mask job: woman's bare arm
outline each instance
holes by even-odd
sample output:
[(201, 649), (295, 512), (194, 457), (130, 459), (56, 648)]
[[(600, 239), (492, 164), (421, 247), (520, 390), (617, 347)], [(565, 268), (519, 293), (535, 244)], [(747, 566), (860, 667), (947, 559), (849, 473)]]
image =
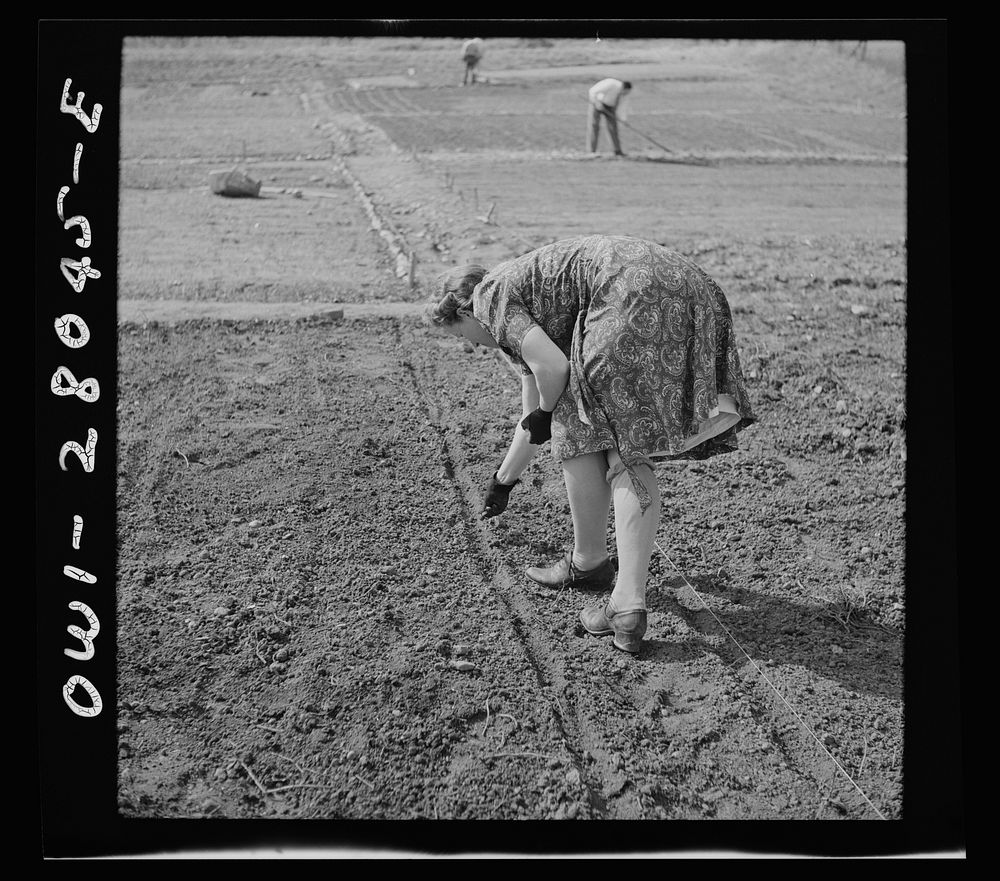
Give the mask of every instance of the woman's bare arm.
[(539, 406), (539, 394), (534, 375), (522, 375), (522, 387), (521, 391), (522, 405), (521, 420)]
[(570, 373), (568, 360), (561, 350), (539, 326), (534, 326), (526, 334), (521, 345), (521, 357), (533, 373), (538, 393), (538, 406), (547, 411), (553, 411), (568, 382)]
[(514, 435), (507, 454), (497, 473), (497, 478), (501, 483), (510, 484), (517, 480), (529, 464), (540, 447), (529, 442), (529, 433), (519, 425), (521, 420), (538, 406), (539, 395), (534, 376), (525, 374), (522, 378), (522, 413), (515, 425)]
[(508, 453), (496, 475), (501, 483), (511, 484), (518, 479), (541, 446), (530, 442), (530, 433), (521, 426), (521, 421), (530, 413), (540, 407), (549, 412), (553, 411), (568, 382), (569, 374), (569, 364), (564, 354), (540, 327), (535, 326), (525, 335), (521, 348), (521, 356), (533, 373), (522, 377), (522, 414), (517, 423)]

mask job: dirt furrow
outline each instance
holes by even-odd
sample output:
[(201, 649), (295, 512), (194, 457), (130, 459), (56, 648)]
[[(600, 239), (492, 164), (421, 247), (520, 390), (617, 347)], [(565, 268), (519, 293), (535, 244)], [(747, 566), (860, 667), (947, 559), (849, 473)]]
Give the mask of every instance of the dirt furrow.
[[(415, 254), (419, 271), (416, 276), (418, 289), (428, 290), (439, 273), (454, 263), (454, 255), (466, 251), (475, 251), (477, 260), (488, 263), (524, 252), (526, 244), (522, 237), (510, 230), (485, 223), (480, 216), (487, 206), (466, 203), (464, 193), (453, 191), (451, 182), (414, 150), (403, 160), (401, 149), (382, 128), (371, 124), (362, 110), (337, 106), (335, 97), (320, 82), (313, 82), (299, 97), (305, 112), (315, 118), (313, 125), (329, 138), (335, 159), (335, 169), (348, 169), (360, 201), (369, 205), (377, 214), (376, 222), (391, 227), (397, 254)], [(424, 124), (415, 119), (409, 128), (419, 130)]]
[(426, 106), (416, 101), (402, 90), (393, 90), (393, 96), (404, 112), (410, 113), (416, 115), (421, 115), (429, 111)]
[[(475, 516), (481, 490), (475, 477), (464, 464), (476, 458), (457, 432), (447, 433), (448, 414), (422, 390), (431, 383), (414, 368), (414, 385), (424, 398), (429, 416), (442, 434), (442, 447), (447, 450), (455, 481), (460, 486), (471, 540), (478, 545), (482, 555), (497, 571), (495, 581), (502, 590), (501, 596), (514, 614), (515, 627), (530, 656), (541, 686), (549, 692), (566, 747), (574, 755), (591, 795), (591, 802), (602, 816), (629, 820), (646, 815), (640, 798), (626, 792), (632, 782), (627, 775), (634, 774), (639, 768), (626, 768), (622, 755), (611, 746), (615, 740), (614, 729), (631, 730), (635, 722), (658, 703), (663, 689), (643, 686), (641, 672), (629, 688), (618, 687), (613, 681), (605, 681), (595, 690), (587, 669), (576, 669), (553, 637), (553, 630), (560, 633), (564, 628), (558, 624), (562, 609), (550, 618), (553, 604), (524, 589), (524, 577), (512, 570), (500, 547), (496, 528), (480, 523)], [(680, 774), (668, 774), (669, 786), (685, 786)], [(646, 796), (655, 796), (663, 787), (646, 783)], [(654, 765), (640, 770), (656, 775), (659, 770)], [(617, 704), (616, 712), (608, 714), (607, 703)]]
[[(647, 744), (624, 763), (638, 782), (639, 802), (608, 797), (608, 816), (650, 815), (658, 807), (669, 816), (740, 816), (759, 792), (768, 793), (768, 810), (778, 817), (808, 812), (819, 816), (869, 818), (876, 814), (746, 658), (731, 637), (748, 646), (755, 663), (773, 678), (775, 669), (791, 677), (778, 689), (818, 736), (846, 741), (835, 721), (809, 710), (816, 697), (800, 687), (788, 688), (801, 675), (779, 646), (789, 638), (772, 623), (796, 616), (795, 632), (809, 633), (809, 617), (818, 614), (815, 605), (771, 602), (737, 580), (741, 569), (729, 563), (705, 573), (704, 549), (683, 555), (671, 550), (690, 577), (654, 558), (650, 584), (651, 627), (643, 660), (629, 671), (609, 670), (598, 654), (606, 646), (560, 627), (539, 627), (531, 644), (533, 653), (561, 689), (560, 699), (581, 741), (580, 752), (598, 758), (602, 794), (622, 783), (615, 767), (629, 751), (613, 748), (617, 736), (629, 731), (628, 740)], [(506, 514), (507, 522), (488, 527), (489, 553), (501, 564), (512, 600), (536, 610), (535, 617), (553, 622), (574, 620), (578, 596), (554, 597), (528, 593), (515, 561), (525, 533), (550, 531), (562, 490), (556, 468), (537, 462), (522, 480), (540, 491), (541, 511)], [(452, 410), (449, 440), (452, 458), (466, 464), (456, 469), (465, 486), (466, 503), (475, 506), (490, 454), (499, 457), (506, 425), (497, 440), (489, 410), (517, 407), (512, 395), (483, 391), (489, 382), (511, 384), (513, 375), (488, 357), (473, 369), (482, 375), (448, 400), (481, 401), (476, 411)], [(675, 482), (690, 469), (703, 472), (692, 477), (733, 482), (725, 474), (742, 475), (741, 460), (710, 467), (694, 464), (662, 472), (667, 498), (688, 492)], [(779, 459), (753, 463), (752, 468), (779, 485), (791, 479)], [(423, 362), (423, 386), (444, 381), (434, 371), (454, 369)], [(668, 531), (671, 514), (668, 501), (662, 544), (683, 538)], [(729, 635), (701, 603), (706, 602), (729, 622)], [(701, 520), (700, 540), (713, 531), (711, 518)], [(856, 702), (854, 709), (868, 715), (877, 712)], [(497, 452), (484, 454), (483, 434)], [(478, 419), (487, 431), (469, 432)], [(700, 599), (688, 589), (689, 581), (698, 588)], [(892, 813), (891, 801), (882, 811)]]
[(740, 635), (723, 626), (702, 595), (686, 585), (678, 593), (693, 607), (686, 616), (702, 634), (718, 633), (718, 643), (715, 650), (719, 661), (716, 687), (734, 701), (734, 712), (728, 714), (728, 727), (743, 729), (737, 742), (742, 742), (741, 751), (745, 749), (748, 720), (756, 732), (757, 750), (778, 759), (778, 767), (774, 771), (773, 788), (795, 793), (802, 807), (822, 813), (830, 806), (832, 815), (852, 819), (885, 819), (877, 804), (873, 805), (847, 769), (830, 752), (815, 733), (818, 719), (809, 704), (785, 693), (780, 685), (781, 667), (770, 661), (755, 659), (741, 646)]
[(428, 392), (417, 367), (406, 361), (415, 392), (420, 399), (428, 418), (440, 437), (443, 464), (455, 488), (457, 502), (462, 512), (466, 535), (486, 568), (495, 569), (493, 581), (511, 624), (526, 652), (538, 685), (547, 700), (562, 743), (572, 756), (581, 778), (590, 793), (590, 802), (597, 816), (605, 816), (607, 805), (603, 795), (608, 782), (589, 768), (583, 753), (604, 759), (602, 741), (576, 712), (567, 713), (559, 696), (563, 694), (575, 710), (575, 697), (571, 683), (551, 645), (550, 630), (538, 617), (536, 609), (518, 584), (519, 580), (495, 552), (490, 529), (478, 516), (481, 494), (473, 477), (462, 463), (468, 460), (468, 452), (457, 436), (448, 434), (447, 414)]
[(459, 502), (463, 508), (468, 537), (487, 566), (496, 570), (494, 582), (509, 613), (514, 629), (526, 650), (539, 684), (545, 694), (563, 744), (574, 758), (580, 776), (590, 793), (590, 802), (597, 816), (628, 818), (638, 815), (631, 800), (616, 800), (608, 796), (622, 792), (620, 759), (608, 746), (609, 734), (601, 725), (602, 719), (586, 689), (581, 690), (553, 639), (553, 631), (564, 630), (559, 618), (551, 617), (541, 603), (522, 586), (523, 577), (515, 573), (497, 548), (502, 542), (497, 536), (495, 527), (477, 519), (481, 490), (466, 463), (477, 458), (459, 433), (447, 430), (449, 413), (427, 390), (434, 369), (410, 366), (415, 388), (422, 398), (429, 418), (441, 435), (450, 478), (454, 481)]

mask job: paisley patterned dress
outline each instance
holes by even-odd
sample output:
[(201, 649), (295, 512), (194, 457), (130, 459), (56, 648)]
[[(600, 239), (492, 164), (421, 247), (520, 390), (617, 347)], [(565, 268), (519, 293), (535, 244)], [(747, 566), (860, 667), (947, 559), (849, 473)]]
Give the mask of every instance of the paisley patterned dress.
[[(617, 450), (645, 509), (650, 500), (633, 467), (660, 458), (705, 458), (737, 449), (736, 433), (756, 420), (745, 389), (729, 305), (721, 288), (695, 263), (655, 243), (624, 236), (586, 236), (559, 241), (503, 263), (490, 270), (473, 293), (472, 310), (523, 374), (531, 374), (521, 355), (522, 342), (530, 329), (538, 325), (569, 359), (570, 377), (552, 418), (552, 451), (559, 461), (593, 452)], [(698, 443), (720, 409), (720, 394), (733, 414), (725, 430)]]

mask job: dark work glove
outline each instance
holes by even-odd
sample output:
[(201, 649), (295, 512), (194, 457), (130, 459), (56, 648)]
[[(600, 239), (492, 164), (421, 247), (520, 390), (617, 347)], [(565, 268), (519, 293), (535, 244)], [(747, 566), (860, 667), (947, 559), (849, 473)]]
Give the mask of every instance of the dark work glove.
[(551, 426), (552, 412), (543, 410), (539, 407), (527, 415), (521, 422), (521, 427), (529, 432), (529, 443), (536, 445), (540, 445), (551, 438)]
[(486, 491), (481, 518), (485, 519), (499, 515), (507, 508), (510, 492), (519, 481), (509, 485), (499, 483), (496, 472), (491, 478)]

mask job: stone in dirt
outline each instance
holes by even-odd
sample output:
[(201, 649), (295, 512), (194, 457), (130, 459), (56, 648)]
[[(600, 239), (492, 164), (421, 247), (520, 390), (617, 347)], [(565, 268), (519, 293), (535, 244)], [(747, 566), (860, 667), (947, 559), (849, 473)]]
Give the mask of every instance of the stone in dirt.
[(214, 171), (209, 174), (211, 188), (214, 194), (230, 197), (254, 198), (259, 196), (261, 185), (261, 181), (254, 179), (238, 168), (228, 170)]

